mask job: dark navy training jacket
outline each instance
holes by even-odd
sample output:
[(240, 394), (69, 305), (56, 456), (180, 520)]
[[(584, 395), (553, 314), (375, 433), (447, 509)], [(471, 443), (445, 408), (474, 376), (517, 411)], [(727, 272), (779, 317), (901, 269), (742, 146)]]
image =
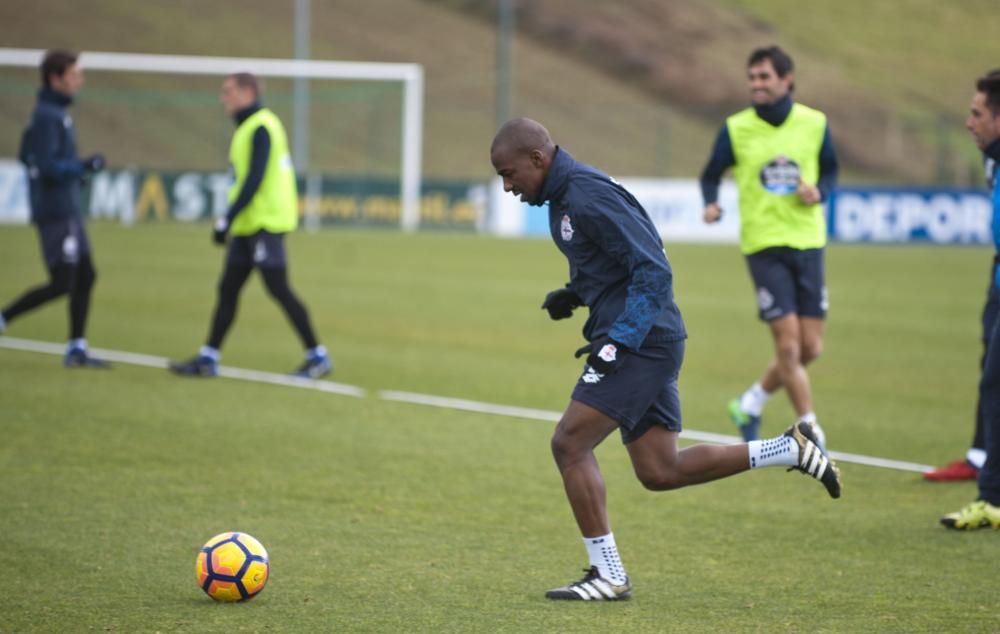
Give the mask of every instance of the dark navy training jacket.
[(685, 339), (686, 332), (682, 318), (673, 296), (672, 273), (659, 234), (644, 209), (632, 195), (609, 176), (590, 166), (576, 161), (565, 150), (558, 148), (542, 187), (541, 201), (549, 201), (549, 219), (552, 238), (569, 261), (570, 275), (569, 288), (578, 295), (591, 311), (583, 330), (584, 336), (589, 342), (605, 335), (635, 351), (639, 346)]
[(72, 98), (46, 87), (41, 89), (30, 123), (23, 133), (19, 158), (26, 165), (29, 178), (29, 191), (32, 221), (37, 224), (68, 219), (80, 215), (80, 193), (84, 167), (77, 155), (76, 135), (73, 121), (66, 109), (72, 102)]

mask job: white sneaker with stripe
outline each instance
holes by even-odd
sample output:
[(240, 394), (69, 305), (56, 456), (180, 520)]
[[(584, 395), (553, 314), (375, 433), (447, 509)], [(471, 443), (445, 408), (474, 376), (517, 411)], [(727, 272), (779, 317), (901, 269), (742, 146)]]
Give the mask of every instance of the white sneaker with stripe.
[(601, 577), (596, 565), (584, 570), (587, 574), (580, 580), (559, 588), (555, 588), (546, 592), (546, 598), (557, 600), (601, 601), (620, 600), (625, 600), (631, 597), (631, 586), (626, 578), (625, 585), (615, 585), (610, 581)]
[(805, 422), (799, 422), (788, 429), (783, 435), (793, 438), (799, 446), (799, 453), (798, 464), (790, 469), (795, 469), (820, 481), (825, 486), (831, 498), (839, 498), (841, 493), (841, 487), (839, 470), (823, 449), (821, 443), (816, 435), (812, 424)]

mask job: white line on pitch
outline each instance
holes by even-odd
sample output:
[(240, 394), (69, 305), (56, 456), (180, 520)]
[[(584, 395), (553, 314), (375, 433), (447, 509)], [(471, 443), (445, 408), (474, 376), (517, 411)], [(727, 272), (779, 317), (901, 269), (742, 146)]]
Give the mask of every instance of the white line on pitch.
[[(377, 396), (384, 400), (395, 401), (481, 413), (557, 422), (561, 416), (560, 412), (531, 409), (414, 393), (398, 391), (380, 391)], [(928, 465), (841, 452), (831, 451), (830, 456), (839, 461), (898, 470), (918, 472), (922, 473), (934, 468)], [(685, 439), (718, 444), (735, 444), (743, 441), (737, 436), (690, 430), (685, 429), (680, 435)]]
[[(219, 366), (219, 376), (229, 378), (268, 384), (309, 389), (349, 396), (362, 397), (366, 396), (366, 391), (359, 387), (330, 381), (309, 379), (274, 373), (223, 366)], [(122, 351), (94, 348), (91, 350), (96, 356), (119, 363), (163, 369), (167, 368), (168, 358)], [(0, 346), (12, 349), (59, 355), (63, 355), (66, 347), (61, 344), (8, 337), (0, 337)]]
[[(391, 390), (377, 391), (377, 397), (382, 400), (527, 419), (555, 422), (562, 416), (560, 412), (487, 403), (462, 399)], [(330, 381), (306, 379), (268, 372), (220, 366), (219, 375), (223, 377), (261, 383), (315, 390), (349, 396), (363, 397), (367, 394), (364, 388)], [(925, 473), (933, 468), (928, 465), (841, 452), (831, 451), (829, 455), (838, 461), (897, 470)], [(94, 348), (94, 354), (115, 362), (157, 368), (166, 368), (167, 358), (128, 352)], [(62, 344), (0, 336), (0, 347), (18, 350), (63, 355), (66, 347)], [(718, 444), (734, 444), (742, 441), (738, 436), (690, 430), (683, 430), (681, 438)]]

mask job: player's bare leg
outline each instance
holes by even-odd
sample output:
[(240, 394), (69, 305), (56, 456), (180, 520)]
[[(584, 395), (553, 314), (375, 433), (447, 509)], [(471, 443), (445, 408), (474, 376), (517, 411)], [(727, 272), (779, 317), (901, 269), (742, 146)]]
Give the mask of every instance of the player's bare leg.
[[(800, 321), (798, 315), (790, 314), (769, 322), (775, 349), (775, 357), (773, 362), (776, 366), (780, 383), (786, 390), (796, 414), (800, 416), (812, 411), (811, 393), (808, 375), (802, 362), (802, 347)], [(762, 387), (768, 388), (762, 382)]]
[(551, 443), (552, 452), (564, 483), (565, 490), (588, 552), (590, 566), (581, 580), (547, 591), (546, 598), (561, 600), (619, 600), (629, 598), (631, 589), (619, 556), (607, 515), (605, 486), (593, 449), (619, 426), (616, 422), (598, 411), (577, 401), (572, 400), (556, 428)]
[(567, 496), (583, 537), (595, 537), (610, 532), (606, 509), (606, 493), (604, 483), (593, 449), (619, 426), (616, 422), (595, 409), (572, 400), (556, 428), (551, 441), (553, 456), (562, 476)]
[(652, 490), (670, 490), (720, 479), (752, 469), (767, 467), (789, 467), (811, 476), (822, 483), (831, 497), (840, 497), (839, 472), (820, 445), (813, 426), (807, 423), (798, 422), (779, 437), (732, 445), (695, 445), (681, 450), (677, 449), (677, 433), (655, 425), (637, 439), (626, 445), (637, 477), (646, 488)]
[(672, 432), (661, 426), (653, 426), (639, 438), (626, 445), (637, 477), (647, 489), (658, 491), (675, 489), (727, 477), (750, 469), (748, 444), (728, 445), (695, 445), (682, 450), (677, 449), (678, 432)]
[(810, 423), (815, 427), (815, 432), (821, 445), (825, 447), (825, 434), (819, 425), (812, 405), (811, 392), (806, 366), (822, 354), (825, 320), (813, 317), (799, 317), (795, 315), (787, 315), (769, 323), (775, 344), (775, 357), (758, 386), (769, 395), (782, 386), (786, 388), (788, 395), (799, 421)]
[[(799, 317), (800, 337), (800, 361), (802, 366), (806, 367), (818, 358), (823, 350), (823, 342), (825, 331), (825, 321), (819, 318), (807, 317)], [(772, 394), (783, 386), (777, 358), (772, 360), (759, 383), (768, 394)]]

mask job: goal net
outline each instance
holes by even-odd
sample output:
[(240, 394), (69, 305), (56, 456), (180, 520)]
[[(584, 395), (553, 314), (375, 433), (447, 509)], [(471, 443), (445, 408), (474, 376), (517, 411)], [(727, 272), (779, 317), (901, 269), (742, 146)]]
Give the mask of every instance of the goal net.
[[(219, 101), (220, 80), (229, 73), (250, 71), (263, 80), (262, 102), (279, 116), (286, 127), (300, 183), (303, 216), (308, 224), (345, 222), (382, 225), (394, 223), (409, 231), (420, 225), (423, 69), (417, 64), (401, 64), (84, 52), (79, 59), (87, 81), (71, 113), (76, 123), (81, 154), (103, 151), (111, 168), (92, 181), (84, 206), (92, 216), (137, 221), (154, 216), (193, 220), (224, 212), (228, 184), (228, 143), (234, 128)], [(21, 134), (36, 99), (42, 50), (0, 48), (0, 128), (0, 159), (15, 159)]]

